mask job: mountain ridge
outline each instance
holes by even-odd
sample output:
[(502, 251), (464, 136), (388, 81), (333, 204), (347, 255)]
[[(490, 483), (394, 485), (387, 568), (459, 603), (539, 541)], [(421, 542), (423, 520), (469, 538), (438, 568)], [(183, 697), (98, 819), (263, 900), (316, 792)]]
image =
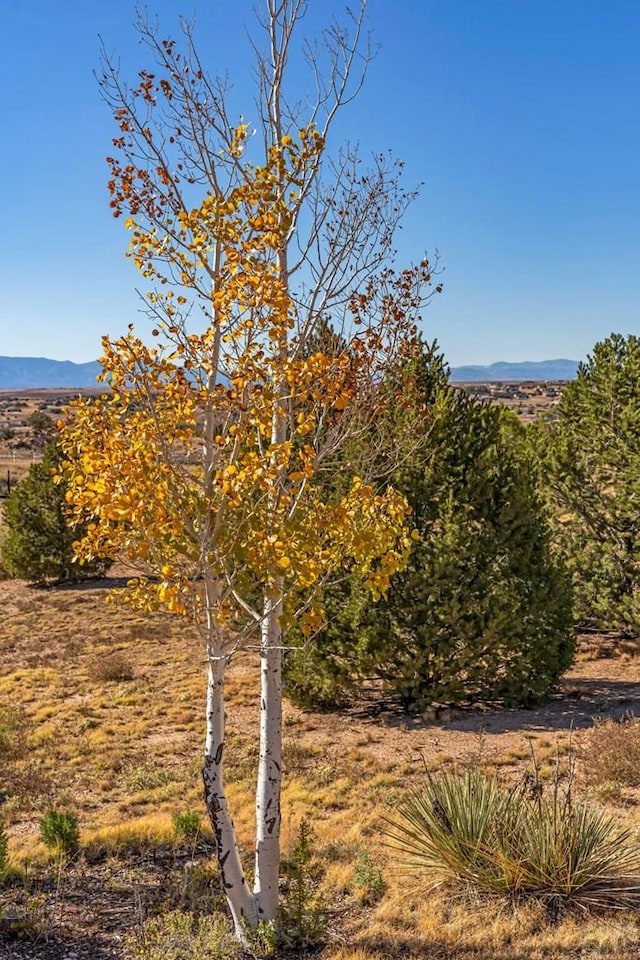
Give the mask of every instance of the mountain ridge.
[(561, 358), (542, 361), (529, 361), (509, 362), (501, 361), (488, 365), (466, 365), (451, 368), (451, 380), (455, 382), (538, 381), (560, 381), (573, 379), (576, 375), (579, 361)]
[[(96, 360), (83, 363), (56, 360), (40, 357), (14, 357), (0, 356), (0, 390), (17, 389), (88, 388), (97, 386), (96, 378), (102, 367)], [(531, 361), (509, 362), (501, 361), (488, 365), (467, 365), (450, 368), (452, 382), (539, 381), (559, 381), (572, 379), (576, 374), (578, 361), (559, 358), (551, 360), (535, 362)]]
[(17, 389), (80, 388), (97, 387), (96, 377), (101, 370), (101, 366), (96, 360), (83, 363), (75, 363), (71, 361), (62, 361), (39, 357), (14, 357), (0, 356), (0, 389)]

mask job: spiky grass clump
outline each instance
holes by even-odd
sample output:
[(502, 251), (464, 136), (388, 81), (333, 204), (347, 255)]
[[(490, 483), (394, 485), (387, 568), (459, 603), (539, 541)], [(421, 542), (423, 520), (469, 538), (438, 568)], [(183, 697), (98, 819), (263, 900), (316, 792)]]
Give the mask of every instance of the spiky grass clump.
[(450, 774), (428, 780), (423, 790), (400, 806), (385, 830), (392, 845), (411, 863), (432, 871), (435, 885), (448, 879), (466, 883), (482, 891), (518, 898), (533, 897), (545, 903), (552, 915), (572, 904), (588, 909), (618, 908), (623, 909), (640, 906), (640, 848), (628, 831), (618, 829), (611, 817), (572, 799), (570, 787), (562, 791), (556, 781), (549, 796), (544, 795), (538, 777), (530, 778), (507, 790), (494, 779), (474, 770), (461, 776)]

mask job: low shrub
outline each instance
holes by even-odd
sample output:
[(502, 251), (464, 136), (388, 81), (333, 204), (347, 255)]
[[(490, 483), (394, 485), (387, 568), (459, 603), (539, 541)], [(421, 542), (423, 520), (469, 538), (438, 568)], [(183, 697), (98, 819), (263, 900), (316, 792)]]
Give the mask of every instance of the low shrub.
[(196, 840), (200, 833), (202, 828), (201, 818), (197, 811), (188, 808), (183, 811), (175, 811), (172, 815), (172, 821), (175, 834), (178, 840), (192, 841)]
[(596, 785), (609, 784), (636, 787), (640, 786), (640, 720), (634, 717), (629, 717), (621, 722), (609, 720), (596, 724), (589, 736), (583, 755), (585, 777), (589, 783)]
[(218, 910), (224, 910), (226, 906), (221, 886), (219, 872), (216, 864), (210, 859), (200, 861), (190, 860), (185, 863), (182, 869), (179, 882), (172, 884), (170, 902), (172, 907), (194, 914), (210, 914)]
[(8, 704), (0, 708), (0, 802), (10, 797), (16, 800), (20, 806), (31, 806), (47, 795), (50, 789), (50, 779), (42, 764), (29, 747), (28, 739), (32, 731), (32, 724), (21, 708), (15, 705)]
[(234, 938), (227, 920), (220, 914), (195, 917), (183, 911), (175, 911), (149, 919), (125, 939), (125, 960), (234, 960), (242, 955), (239, 943)]
[(90, 678), (95, 682), (120, 682), (132, 680), (136, 677), (135, 667), (131, 660), (125, 655), (119, 652), (115, 652), (106, 656), (102, 656), (95, 659), (91, 662), (89, 669)]
[(79, 827), (77, 817), (73, 811), (50, 809), (45, 814), (40, 823), (40, 834), (46, 846), (60, 856), (73, 854), (79, 849)]
[(381, 870), (373, 861), (367, 852), (362, 852), (358, 857), (354, 865), (353, 876), (353, 884), (359, 901), (364, 905), (371, 905), (378, 902), (386, 889), (386, 885)]
[(518, 899), (530, 897), (542, 901), (552, 917), (557, 915), (565, 906), (578, 905), (585, 909), (639, 907), (640, 903), (640, 849), (628, 831), (620, 830), (610, 817), (572, 799), (570, 787), (561, 791), (557, 779), (546, 796), (537, 775), (508, 790), (492, 778), (472, 769), (462, 776), (449, 774), (436, 779), (429, 778), (423, 790), (399, 806), (395, 817), (387, 822), (388, 841), (410, 864), (425, 867), (433, 873), (436, 883), (452, 880), (468, 884), (480, 891), (505, 895)]
[(314, 848), (314, 834), (308, 822), (303, 819), (300, 824), (298, 835), (289, 857), (283, 859), (281, 865), (284, 882), (283, 896), (279, 913), (279, 942), (285, 949), (293, 951), (305, 951), (318, 947), (324, 940), (326, 929), (324, 914), (317, 895), (318, 868)]

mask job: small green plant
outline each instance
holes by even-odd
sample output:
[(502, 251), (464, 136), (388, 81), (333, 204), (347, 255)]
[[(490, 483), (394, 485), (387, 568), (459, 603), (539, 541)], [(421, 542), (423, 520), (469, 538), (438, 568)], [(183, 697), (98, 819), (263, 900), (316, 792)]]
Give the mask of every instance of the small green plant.
[(537, 769), (513, 789), (505, 789), (495, 779), (472, 769), (462, 776), (450, 774), (428, 779), (424, 789), (399, 807), (395, 816), (386, 826), (389, 843), (411, 864), (429, 868), (436, 884), (445, 880), (457, 880), (485, 892), (501, 894), (520, 899), (528, 897), (540, 900), (553, 918), (566, 906), (578, 905), (585, 909), (640, 907), (640, 849), (629, 831), (619, 830), (612, 818), (572, 799), (571, 784), (562, 790), (557, 777), (546, 794)]
[(326, 926), (323, 911), (317, 897), (318, 868), (314, 852), (314, 834), (307, 821), (302, 819), (295, 844), (289, 857), (282, 861), (282, 869), (285, 885), (279, 916), (279, 941), (285, 949), (301, 951), (317, 946), (324, 941)]
[(126, 960), (235, 960), (241, 956), (240, 944), (235, 939), (226, 920), (221, 914), (215, 913), (209, 916), (196, 917), (186, 912), (178, 910), (149, 919), (128, 936), (124, 944)]
[(249, 950), (255, 958), (261, 958), (270, 957), (275, 954), (278, 940), (277, 929), (277, 924), (273, 921), (268, 921), (260, 919), (254, 928), (245, 927), (244, 934)]
[(381, 870), (372, 860), (367, 851), (362, 851), (354, 864), (353, 877), (353, 884), (359, 900), (363, 905), (371, 905), (378, 902), (386, 889), (386, 885)]
[(78, 850), (80, 837), (77, 816), (71, 810), (63, 810), (49, 809), (45, 814), (40, 823), (40, 833), (45, 845), (59, 856), (70, 855)]
[(193, 842), (197, 839), (201, 831), (202, 826), (200, 816), (197, 811), (189, 808), (182, 811), (174, 811), (172, 815), (173, 829), (178, 840)]

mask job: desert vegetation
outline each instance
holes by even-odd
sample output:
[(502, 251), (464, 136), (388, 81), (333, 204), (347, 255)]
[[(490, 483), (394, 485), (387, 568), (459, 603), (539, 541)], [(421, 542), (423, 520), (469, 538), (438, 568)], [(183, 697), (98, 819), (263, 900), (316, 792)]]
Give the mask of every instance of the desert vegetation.
[[(36, 589), (19, 580), (1, 584), (3, 610), (0, 742), (8, 866), (1, 892), (4, 914), (30, 926), (27, 938), (6, 938), (6, 957), (58, 957), (73, 949), (85, 956), (120, 958), (141, 955), (145, 937), (169, 954), (172, 938), (179, 956), (178, 931), (193, 931), (193, 953), (208, 924), (228, 932), (210, 832), (204, 812), (200, 774), (204, 673), (198, 636), (169, 614), (149, 616), (104, 602), (127, 571), (116, 566), (100, 584)], [(429, 783), (445, 775), (486, 776), (507, 790), (531, 787), (536, 765), (543, 803), (553, 803), (557, 775), (562, 799), (570, 781), (575, 802), (613, 819), (617, 836), (629, 830), (628, 851), (638, 830), (638, 724), (631, 714), (640, 694), (637, 655), (628, 640), (610, 644), (603, 659), (590, 634), (580, 641), (577, 659), (548, 703), (531, 710), (506, 710), (481, 704), (412, 715), (372, 694), (330, 713), (284, 703), (283, 888), (288, 914), (297, 911), (299, 929), (322, 940), (324, 958), (415, 956), (458, 958), (578, 957), (586, 941), (593, 956), (633, 958), (637, 950), (637, 912), (628, 909), (588, 913), (568, 902), (547, 908), (546, 898), (495, 895), (451, 876), (434, 888), (434, 870), (408, 865), (389, 844), (388, 823), (411, 798), (428, 796)], [(231, 667), (228, 682), (228, 781), (244, 857), (251, 851), (256, 744), (255, 674), (249, 653)], [(75, 814), (79, 827), (79, 851), (62, 857), (43, 840), (40, 824), (49, 811)], [(301, 888), (295, 889), (289, 864), (304, 822), (309, 832)]]
[(4, 506), (0, 531), (0, 545), (3, 569), (11, 576), (20, 577), (35, 582), (54, 580), (68, 582), (101, 576), (109, 566), (109, 559), (95, 558), (85, 563), (77, 563), (72, 544), (83, 535), (84, 529), (68, 522), (65, 499), (67, 487), (63, 480), (56, 482), (55, 473), (63, 459), (62, 451), (53, 441), (43, 451), (42, 459), (32, 465), (23, 480), (10, 494)]
[(381, 154), (367, 166), (354, 146), (333, 146), (334, 118), (356, 95), (371, 57), (362, 36), (364, 4), (306, 56), (316, 101), (292, 107), (286, 80), (302, 6), (267, 1), (255, 50), (261, 137), (229, 113), (226, 82), (206, 73), (187, 24), (180, 44), (162, 38), (142, 11), (137, 28), (151, 62), (130, 85), (105, 55), (100, 82), (117, 127), (109, 162), (111, 209), (131, 234), (130, 254), (146, 281), (150, 333), (103, 340), (103, 393), (75, 398), (56, 418), (13, 397), (4, 442), (27, 442), (35, 460), (4, 504), (0, 711), (0, 936), (11, 957), (208, 960), (219, 957), (320, 954), (329, 960), (399, 957), (492, 960), (634, 957), (638, 951), (640, 888), (636, 706), (640, 689), (636, 643), (635, 496), (637, 343), (616, 335), (596, 346), (550, 417), (525, 427), (512, 412), (451, 386), (445, 360), (418, 332), (424, 309), (441, 288), (436, 265), (425, 258), (401, 270), (393, 262), (394, 233), (414, 193), (402, 187), (402, 166)]
[[(573, 658), (571, 585), (561, 558), (554, 554), (525, 433), (511, 414), (453, 389), (442, 357), (434, 344), (411, 360), (411, 374), (402, 390), (404, 402), (378, 423), (395, 441), (400, 463), (390, 478), (411, 504), (412, 546), (404, 569), (393, 577), (384, 597), (373, 606), (353, 575), (326, 589), (322, 599), (332, 615), (312, 645), (299, 634), (300, 650), (289, 652), (284, 667), (289, 691), (300, 702), (334, 704), (369, 682), (377, 683), (380, 695), (394, 697), (415, 713), (436, 703), (499, 700), (508, 705), (531, 705), (548, 695)], [(415, 449), (416, 428), (406, 409), (422, 411), (426, 437), (424, 445)]]
[[(376, 618), (401, 630), (404, 604), (407, 633), (424, 623), (420, 656), (437, 655), (443, 623), (452, 637), (451, 596), (464, 612), (464, 596), (473, 596), (473, 558), (517, 556), (523, 509), (559, 563), (565, 555), (541, 469), (540, 429), (554, 431), (543, 445), (548, 456), (560, 426), (521, 429), (512, 418), (451, 390), (438, 348), (424, 346), (416, 361), (422, 377), (408, 377), (416, 406), (429, 424), (427, 448), (408, 446), (400, 474), (423, 531), (405, 571), (395, 574), (387, 594), (376, 605), (360, 606), (361, 590), (349, 580), (326, 590), (329, 631), (296, 650), (296, 633), (287, 656), (283, 733), (283, 857), (280, 869), (280, 951), (321, 950), (326, 959), (432, 955), (452, 960), (580, 957), (587, 942), (592, 957), (634, 958), (638, 950), (639, 724), (634, 714), (640, 695), (636, 634), (603, 617), (578, 635), (562, 620), (565, 663), (540, 632), (531, 659), (548, 657), (556, 673), (542, 696), (510, 700), (501, 668), (465, 649), (462, 638), (496, 638), (498, 652), (510, 635), (489, 577), (461, 624), (474, 616), (472, 632), (457, 632), (459, 656), (472, 672), (462, 684), (451, 652), (453, 682), (434, 693), (427, 674), (422, 699), (402, 693), (408, 656), (401, 643), (375, 647)], [(3, 608), (0, 743), (2, 755), (2, 948), (12, 957), (63, 957), (67, 951), (98, 958), (237, 956), (214, 856), (215, 837), (201, 807), (200, 744), (204, 703), (199, 631), (174, 613), (137, 611), (105, 600), (138, 571), (119, 562), (101, 582), (34, 586), (16, 578), (0, 584)], [(248, 650), (233, 661), (227, 680), (227, 776), (241, 856), (248, 867), (257, 747), (254, 739), (257, 653)], [(491, 537), (467, 538), (464, 567), (444, 558), (437, 577), (423, 558), (425, 533), (445, 532), (465, 503), (461, 533), (469, 529), (469, 510), (490, 522)], [(567, 557), (565, 573), (545, 568), (562, 586), (556, 597), (565, 618), (571, 613), (571, 560)], [(38, 504), (40, 485), (57, 489), (52, 472), (35, 470), (20, 502)], [(271, 928), (260, 926), (250, 949), (265, 955), (277, 948)], [(501, 515), (500, 497), (514, 488), (526, 494), (520, 508)], [(420, 583), (428, 602), (430, 579), (440, 602), (431, 612), (418, 604)], [(518, 582), (537, 575), (525, 556)], [(523, 487), (509, 488), (505, 472), (514, 476)], [(519, 681), (525, 661), (517, 661), (513, 677)], [(449, 505), (438, 520), (433, 503)], [(384, 671), (374, 674), (377, 649)]]
[(638, 631), (638, 578), (640, 549), (637, 478), (640, 449), (638, 441), (640, 338), (613, 334), (594, 346), (593, 353), (579, 369), (576, 380), (566, 386), (558, 411), (558, 421), (546, 429), (539, 423), (531, 433), (540, 463), (542, 484), (551, 505), (555, 539), (570, 568), (576, 588), (576, 612), (578, 617), (601, 628), (612, 627), (633, 633)]

